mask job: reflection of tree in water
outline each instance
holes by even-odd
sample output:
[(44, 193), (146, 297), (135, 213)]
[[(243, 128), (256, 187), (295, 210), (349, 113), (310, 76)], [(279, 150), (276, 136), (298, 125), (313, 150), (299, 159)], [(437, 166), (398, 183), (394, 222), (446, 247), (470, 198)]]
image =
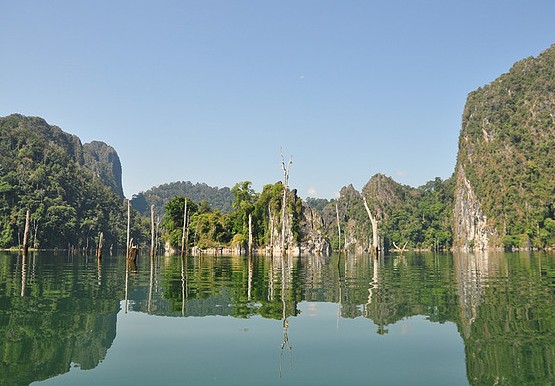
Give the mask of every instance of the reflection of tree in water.
[(290, 367), (293, 368), (293, 358), (292, 347), (289, 341), (288, 332), (289, 324), (287, 310), (288, 286), (291, 280), (290, 261), (291, 257), (287, 256), (283, 256), (279, 259), (281, 262), (281, 294), (282, 310), (283, 332), (283, 341), (281, 345), (279, 373), (281, 378), (283, 367), (283, 357), (284, 351), (286, 348), (290, 359)]
[(114, 270), (103, 271), (97, 266), (96, 259), (88, 260), (84, 257), (64, 257), (52, 258), (46, 254), (41, 254), (38, 258), (34, 255), (28, 255), (24, 266), (21, 257), (1, 254), (0, 259), (0, 284), (0, 350), (3, 354), (0, 364), (0, 384), (24, 385), (68, 372), (72, 363), (83, 369), (93, 369), (104, 358), (116, 335), (116, 321), (119, 308), (119, 299), (118, 292), (121, 288)]
[(448, 321), (457, 321), (457, 306), (458, 302), (456, 290), (452, 284), (453, 279), (449, 259), (441, 256), (430, 254), (416, 254), (394, 258), (390, 256), (381, 257), (374, 261), (370, 283), (364, 308), (364, 316), (373, 320), (375, 324), (379, 326), (379, 332), (383, 333), (387, 332), (387, 326), (410, 316), (426, 315), (429, 320), (442, 323)]
[[(366, 317), (376, 325), (378, 333), (386, 333), (390, 325), (412, 316), (423, 315), (433, 322), (455, 322), (466, 344), (468, 379), (475, 384), (500, 382), (508, 379), (514, 384), (553, 384), (555, 320), (553, 284), (555, 280), (555, 263), (549, 255), (538, 255), (534, 258), (508, 255), (477, 255), (465, 260), (457, 256), (427, 253), (419, 254), (409, 253), (402, 256), (383, 256), (376, 260), (371, 256), (324, 257), (306, 256), (301, 258), (241, 257), (221, 257), (193, 258), (183, 268), (179, 259), (167, 259), (159, 283), (160, 290), (154, 290), (154, 295), (163, 293), (163, 298), (152, 296), (152, 309), (154, 313), (177, 316), (184, 316), (227, 315), (244, 318), (256, 315), (281, 321), (283, 340), (280, 344), (280, 371), (289, 354), (292, 362), (293, 347), (288, 340), (293, 316), (298, 314), (297, 305), (301, 301), (338, 303), (339, 318)], [(139, 301), (133, 306), (141, 310)]]

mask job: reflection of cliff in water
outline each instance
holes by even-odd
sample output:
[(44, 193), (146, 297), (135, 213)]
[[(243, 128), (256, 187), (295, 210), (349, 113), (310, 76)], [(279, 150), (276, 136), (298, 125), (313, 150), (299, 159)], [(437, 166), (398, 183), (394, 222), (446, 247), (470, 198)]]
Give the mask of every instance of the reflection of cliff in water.
[(456, 289), (452, 286), (452, 260), (449, 255), (429, 254), (413, 254), (405, 256), (394, 256), (378, 259), (373, 262), (372, 275), (368, 291), (368, 297), (364, 303), (363, 314), (374, 321), (379, 327), (379, 332), (387, 332), (387, 326), (410, 316), (425, 315), (431, 321), (442, 323), (449, 321), (458, 322), (456, 313), (458, 301)]
[(118, 285), (114, 273), (97, 266), (96, 261), (87, 262), (84, 258), (50, 257), (45, 255), (29, 256), (25, 262), (20, 256), (0, 254), (0, 351), (3, 355), (0, 364), (0, 384), (27, 385), (32, 382), (46, 379), (68, 372), (71, 366), (78, 366), (83, 369), (92, 369), (102, 361), (116, 336), (116, 315), (119, 309), (119, 302), (117, 292)]
[(471, 384), (484, 385), (500, 384), (521, 385), (527, 384), (542, 385), (555, 384), (555, 290), (555, 267), (553, 255), (543, 253), (531, 254), (495, 254), (487, 253), (455, 255), (457, 283), (461, 297), (461, 330), (465, 344), (467, 368), (467, 376)]
[(257, 315), (284, 321), (298, 313), (298, 304), (302, 302), (324, 302), (337, 304), (339, 318), (367, 318), (378, 333), (387, 333), (389, 326), (411, 316), (424, 315), (432, 322), (451, 322), (457, 325), (465, 345), (468, 380), (473, 384), (492, 384), (505, 382), (511, 384), (554, 384), (555, 353), (555, 295), (553, 288), (555, 281), (555, 262), (553, 255), (541, 254), (526, 255), (485, 253), (479, 254), (456, 254), (408, 253), (404, 256), (396, 255), (382, 257), (345, 255), (326, 257), (312, 256), (292, 257), (234, 257), (156, 258), (151, 265), (143, 261), (135, 274), (131, 276), (130, 289), (131, 309), (160, 315), (181, 316), (197, 316), (220, 315), (245, 318)]

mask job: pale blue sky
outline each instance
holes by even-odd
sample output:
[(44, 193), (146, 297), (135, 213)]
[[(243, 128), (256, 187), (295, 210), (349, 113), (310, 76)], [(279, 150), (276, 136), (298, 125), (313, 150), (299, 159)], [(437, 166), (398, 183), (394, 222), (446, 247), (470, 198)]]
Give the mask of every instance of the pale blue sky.
[(289, 184), (302, 196), (331, 198), (349, 182), (359, 189), (378, 171), (404, 184), (418, 186), (436, 177), (448, 178), (454, 169), (461, 118), (467, 94), (508, 71), (514, 62), (529, 56), (536, 56), (555, 42), (555, 0), (405, 1), (222, 1), (16, 1), (0, 0), (0, 117), (16, 112), (41, 117), (86, 141), (101, 140), (116, 148), (123, 164), (124, 191), (127, 197), (163, 183), (185, 180), (223, 187), (248, 179), (259, 192), (263, 185), (281, 180), (280, 145), (293, 160)]

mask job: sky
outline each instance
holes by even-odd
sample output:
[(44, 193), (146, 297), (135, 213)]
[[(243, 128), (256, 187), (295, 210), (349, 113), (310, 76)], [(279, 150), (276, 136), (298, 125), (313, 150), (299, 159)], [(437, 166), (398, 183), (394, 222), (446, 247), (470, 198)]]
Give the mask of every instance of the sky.
[(431, 1), (313, 0), (248, 1), (244, 0), (152, 1), (0, 0), (0, 117), (15, 113), (40, 117), (87, 142), (100, 139), (115, 148), (122, 162), (124, 192), (127, 198), (161, 184), (177, 181), (203, 182), (211, 186), (230, 187), (241, 181), (250, 181), (257, 192), (265, 185), (282, 180), (280, 148), (287, 162), (291, 158), (289, 184), (302, 197), (333, 198), (348, 183), (360, 190), (375, 173), (383, 173), (403, 184), (418, 187), (437, 177), (448, 179), (454, 171), (462, 114), (468, 93), (493, 81), (521, 59), (537, 55), (555, 43), (555, 0), (435, 0)]

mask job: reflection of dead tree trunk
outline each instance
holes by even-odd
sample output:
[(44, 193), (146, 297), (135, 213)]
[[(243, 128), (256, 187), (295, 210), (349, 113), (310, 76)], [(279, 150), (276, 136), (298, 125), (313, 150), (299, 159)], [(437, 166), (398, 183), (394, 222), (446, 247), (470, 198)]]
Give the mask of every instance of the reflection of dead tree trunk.
[(248, 261), (248, 273), (247, 294), (247, 299), (250, 303), (252, 296), (252, 286), (253, 276), (254, 264), (253, 257), (249, 254)]
[(27, 255), (28, 251), (28, 242), (30, 230), (29, 231), (30, 225), (30, 211), (29, 208), (26, 212), (26, 216), (24, 232), (23, 243), (23, 255)]
[(281, 346), (280, 357), (280, 378), (282, 374), (283, 353), (285, 348), (287, 348), (290, 356), (291, 368), (293, 364), (292, 351), (292, 347), (289, 342), (288, 335), (288, 328), (289, 324), (287, 318), (286, 290), (286, 283), (287, 279), (286, 274), (287, 274), (286, 259), (282, 258), (281, 261), (282, 280), (281, 285), (282, 314), (283, 324), (283, 341)]
[(399, 254), (403, 254), (405, 252), (408, 241), (402, 246), (404, 247), (400, 248), (394, 241), (393, 243), (394, 248), (395, 246), (395, 251), (401, 253)]
[(337, 201), (335, 206), (336, 208), (336, 213), (338, 232), (338, 251), (341, 251), (341, 230), (339, 213)]
[(282, 369), (283, 355), (284, 349), (287, 348), (289, 352), (291, 364), (291, 368), (292, 366), (292, 347), (289, 342), (288, 337), (288, 326), (289, 324), (287, 319), (283, 319), (283, 342), (281, 346), (280, 359), (280, 378), (282, 374)]
[(377, 220), (372, 214), (367, 203), (366, 198), (362, 196), (365, 208), (370, 219), (372, 227), (373, 240), (372, 247), (375, 254), (377, 255), (379, 251), (378, 226)]
[(22, 298), (25, 294), (26, 282), (27, 269), (27, 265), (26, 262), (27, 256), (25, 253), (23, 253), (22, 258), (21, 285), (21, 291), (20, 295)]
[(147, 304), (147, 311), (150, 315), (151, 312), (152, 298), (153, 293), (154, 275), (154, 261), (155, 263), (154, 255), (152, 255), (150, 260), (150, 264), (149, 285), (149, 292)]
[(182, 292), (182, 316), (185, 316), (185, 306), (187, 295), (187, 257), (183, 256), (181, 256), (181, 270)]
[(285, 238), (286, 240), (287, 206), (288, 181), (289, 175), (289, 170), (293, 160), (290, 159), (286, 167), (283, 155), (283, 151), (281, 151), (281, 159), (282, 169), (284, 173), (284, 187), (282, 201), (282, 232), (281, 249), (282, 255), (285, 255), (286, 251), (287, 244)]

